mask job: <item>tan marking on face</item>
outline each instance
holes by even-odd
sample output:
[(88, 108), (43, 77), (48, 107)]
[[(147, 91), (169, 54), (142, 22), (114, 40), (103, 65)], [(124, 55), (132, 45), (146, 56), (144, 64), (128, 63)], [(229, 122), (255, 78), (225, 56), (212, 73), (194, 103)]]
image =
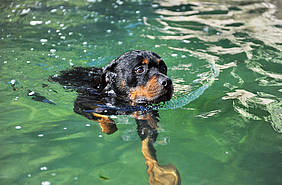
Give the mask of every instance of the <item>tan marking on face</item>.
[(157, 64), (160, 64), (161, 60), (161, 58), (157, 58), (156, 62), (157, 60)]
[(123, 80), (122, 83), (122, 87), (124, 90), (125, 86), (125, 80)]
[(144, 58), (142, 62), (142, 64), (148, 64), (149, 63), (147, 59)]
[(159, 97), (159, 95), (163, 92), (160, 92), (164, 89), (159, 85), (158, 80), (159, 79), (155, 76), (153, 76), (146, 84), (145, 86), (139, 86), (135, 88), (130, 91), (130, 98), (131, 100), (135, 100), (139, 98), (139, 97), (143, 97), (147, 99), (147, 100), (151, 100), (155, 98)]

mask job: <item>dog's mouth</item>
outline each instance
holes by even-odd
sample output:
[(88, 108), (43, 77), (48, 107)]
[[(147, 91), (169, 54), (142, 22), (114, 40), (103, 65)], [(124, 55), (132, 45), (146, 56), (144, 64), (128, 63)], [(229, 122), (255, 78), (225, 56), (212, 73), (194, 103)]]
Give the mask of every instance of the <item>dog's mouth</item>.
[(158, 103), (168, 101), (172, 98), (173, 90), (173, 86), (170, 79), (169, 80), (168, 82), (161, 84), (156, 76), (154, 76), (149, 80), (145, 86), (140, 86), (130, 90), (130, 100), (135, 103), (138, 104), (145, 104)]
[(149, 98), (142, 96), (140, 96), (134, 99), (133, 102), (137, 104), (146, 104), (157, 103), (155, 104), (162, 102), (169, 101), (171, 99), (172, 95), (172, 93), (168, 91), (165, 92), (154, 96), (155, 97)]

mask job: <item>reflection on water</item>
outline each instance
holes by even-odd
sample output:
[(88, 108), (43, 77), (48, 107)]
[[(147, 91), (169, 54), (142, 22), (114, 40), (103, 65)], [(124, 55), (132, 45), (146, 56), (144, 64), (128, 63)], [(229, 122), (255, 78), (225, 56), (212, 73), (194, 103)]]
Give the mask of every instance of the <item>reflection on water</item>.
[[(228, 1), (210, 0), (200, 1), (170, 0), (54, 0), (43, 1), (33, 0), (19, 1), (15, 0), (9, 1), (5, 0), (0, 3), (0, 149), (0, 184), (148, 184), (148, 173), (151, 183), (159, 181), (152, 176), (164, 173), (172, 175), (162, 180), (171, 180), (176, 184), (179, 170), (182, 184), (240, 184), (244, 185), (259, 184), (282, 184), (281, 174), (282, 90), (282, 51), (282, 25), (281, 2), (277, 0), (234, 0)], [(72, 66), (88, 66), (103, 67), (122, 53), (134, 49), (152, 50), (161, 55), (168, 65), (168, 74), (173, 80), (175, 91), (174, 99), (158, 110), (161, 118), (158, 124), (158, 137), (146, 137), (141, 140), (136, 131), (136, 122), (149, 122), (140, 116), (152, 113), (143, 111), (138, 117), (116, 116), (111, 117), (119, 130), (110, 135), (106, 135), (91, 121), (73, 113), (73, 103), (77, 96), (75, 92), (48, 81), (48, 77)], [(178, 168), (162, 166), (168, 163), (173, 164)], [(155, 129), (146, 128), (155, 134)], [(157, 159), (154, 153), (154, 147), (157, 151)], [(149, 170), (146, 174), (146, 164)]]
[[(245, 2), (237, 1), (230, 1), (223, 3), (220, 1), (214, 1), (188, 2), (180, 0), (174, 1), (156, 1), (155, 11), (160, 17), (150, 21), (145, 18), (145, 25), (156, 28), (160, 32), (159, 36), (149, 35), (144, 35), (151, 39), (170, 40), (182, 42), (184, 44), (172, 44), (165, 46), (173, 50), (187, 52), (204, 59), (215, 65), (216, 69), (222, 71), (232, 67), (232, 76), (238, 81), (239, 85), (230, 84), (228, 81), (223, 85), (231, 90), (229, 94), (240, 86), (249, 86), (249, 84), (260, 86), (269, 86), (270, 88), (264, 91), (259, 90), (253, 93), (249, 96), (245, 92), (228, 98), (223, 97), (224, 100), (229, 99), (237, 99), (247, 109), (234, 106), (234, 109), (244, 117), (257, 120), (264, 120), (270, 122), (274, 129), (279, 132), (282, 132), (281, 97), (281, 90), (277, 87), (281, 85), (282, 76), (280, 71), (275, 69), (281, 68), (282, 32), (281, 28), (282, 20), (278, 18), (279, 14), (279, 1), (270, 2), (260, 1), (249, 1)], [(252, 75), (253, 81), (249, 82), (249, 79), (241, 78), (239, 69), (242, 65), (243, 61), (247, 69), (258, 74)], [(269, 116), (265, 117), (249, 112), (248, 107), (250, 103), (254, 106), (258, 106), (269, 112)], [(176, 85), (176, 92), (181, 92), (183, 86)], [(258, 98), (246, 103), (246, 100), (254, 96)], [(175, 79), (176, 84), (183, 79)], [(222, 58), (229, 55), (228, 59)], [(191, 87), (186, 89), (191, 92)], [(276, 86), (275, 90), (269, 90)], [(261, 46), (262, 42), (265, 46)], [(236, 92), (242, 91), (238, 89)], [(260, 61), (265, 59), (265, 62)], [(186, 69), (179, 69), (180, 71)]]
[[(223, 3), (220, 1), (214, 1), (188, 2), (176, 0), (177, 1), (156, 1), (160, 4), (160, 8), (156, 9), (157, 13), (164, 16), (156, 20), (164, 27), (160, 30), (171, 35), (161, 37), (164, 39), (177, 39), (182, 41), (197, 36), (200, 40), (208, 42), (215, 42), (224, 38), (232, 42), (234, 46), (240, 45), (240, 48), (235, 47), (235, 51), (239, 52), (243, 50), (248, 51), (248, 45), (253, 43), (243, 43), (241, 39), (236, 38), (236, 33), (248, 31), (248, 34), (252, 37), (278, 49), (281, 49), (281, 46), (276, 44), (281, 44), (281, 40), (277, 40), (281, 35), (281, 30), (275, 26), (280, 25), (282, 21), (275, 17), (275, 13), (278, 12), (279, 8), (270, 2), (260, 1), (249, 1), (245, 2), (235, 1), (230, 1)], [(224, 51), (227, 52), (224, 48), (217, 46), (211, 46), (208, 48), (212, 50), (216, 48), (218, 52)], [(230, 48), (229, 49), (228, 53), (234, 54), (234, 50)], [(208, 34), (203, 34), (204, 31)]]

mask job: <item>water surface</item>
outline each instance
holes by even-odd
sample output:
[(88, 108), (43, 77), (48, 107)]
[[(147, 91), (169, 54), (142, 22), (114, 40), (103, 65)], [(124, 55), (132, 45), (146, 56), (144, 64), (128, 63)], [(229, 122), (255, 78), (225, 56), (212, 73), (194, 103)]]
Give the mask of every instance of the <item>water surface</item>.
[[(48, 81), (48, 77), (73, 66), (91, 66), (102, 67), (121, 54), (131, 49), (143, 49), (155, 51), (163, 58), (168, 67), (168, 75), (172, 78), (175, 88), (174, 98), (160, 109), (159, 135), (154, 145), (159, 164), (173, 164), (180, 173), (182, 184), (206, 184), (275, 185), (282, 184), (282, 100), (282, 25), (281, 2), (264, 0), (248, 1), (177, 1), (143, 1), (139, 0), (125, 1), (79, 0), (21, 1), (15, 0), (11, 1), (3, 0), (0, 6), (0, 141), (0, 184), (129, 184), (148, 184), (145, 161), (141, 151), (141, 142), (136, 130), (135, 120), (129, 116), (118, 116), (113, 119), (117, 122), (119, 131), (112, 135), (104, 135), (97, 124), (73, 112), (73, 103), (77, 93), (63, 88), (59, 84)], [(31, 95), (34, 91), (47, 99), (35, 102)]]

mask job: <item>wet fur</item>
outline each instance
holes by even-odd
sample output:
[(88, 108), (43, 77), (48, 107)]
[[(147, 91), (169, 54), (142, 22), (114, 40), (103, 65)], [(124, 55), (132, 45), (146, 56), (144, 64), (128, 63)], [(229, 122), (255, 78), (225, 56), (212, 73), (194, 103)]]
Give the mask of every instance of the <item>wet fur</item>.
[[(171, 98), (173, 91), (172, 81), (167, 77), (166, 72), (167, 68), (164, 62), (157, 54), (150, 51), (139, 50), (135, 50), (126, 53), (114, 60), (103, 69), (92, 67), (75, 67), (69, 70), (61, 71), (59, 75), (52, 76), (50, 79), (59, 83), (68, 89), (73, 89), (83, 94), (93, 95), (96, 94), (103, 94), (103, 96), (111, 96), (129, 102), (133, 102), (134, 104), (155, 103), (168, 100)], [(138, 75), (135, 71), (135, 68), (142, 66), (145, 69), (144, 73)]]

